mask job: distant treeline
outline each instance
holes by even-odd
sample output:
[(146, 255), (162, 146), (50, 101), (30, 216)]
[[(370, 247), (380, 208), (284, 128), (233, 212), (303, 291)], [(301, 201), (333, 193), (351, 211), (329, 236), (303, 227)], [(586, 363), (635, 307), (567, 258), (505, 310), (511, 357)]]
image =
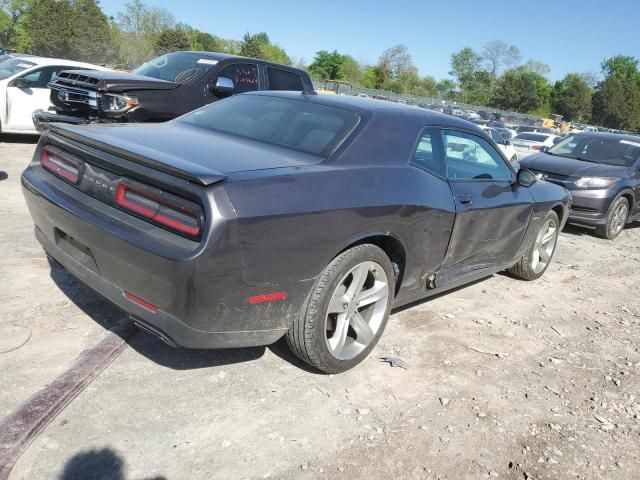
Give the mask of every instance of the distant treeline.
[(105, 16), (98, 0), (0, 0), (0, 45), (25, 53), (66, 58), (110, 65), (136, 66), (157, 55), (176, 50), (193, 50), (214, 51), (260, 58), (305, 69), (317, 80), (344, 80), (360, 86), (420, 96), (428, 96), (544, 116), (553, 113), (560, 114), (569, 120), (634, 131), (640, 130), (640, 75), (637, 58), (620, 55), (601, 61), (599, 73), (589, 72), (568, 73), (561, 81), (549, 82), (550, 67), (542, 62), (531, 59), (524, 62), (517, 47), (498, 40), (487, 43), (479, 52), (467, 46), (451, 55), (449, 78), (438, 80), (428, 75), (420, 75), (405, 45), (396, 45), (384, 51), (375, 65), (363, 65), (348, 54), (336, 51), (319, 50), (310, 63), (290, 57), (282, 46), (273, 43), (267, 33), (246, 34), (239, 40), (225, 39), (177, 21), (174, 15), (165, 9), (147, 6), (140, 0), (133, 0), (127, 3), (123, 11), (112, 17)]

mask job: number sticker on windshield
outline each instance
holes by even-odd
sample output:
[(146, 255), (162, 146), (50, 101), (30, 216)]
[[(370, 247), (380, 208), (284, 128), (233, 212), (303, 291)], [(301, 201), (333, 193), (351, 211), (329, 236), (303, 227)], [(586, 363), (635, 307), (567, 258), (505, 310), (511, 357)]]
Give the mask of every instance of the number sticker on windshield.
[(199, 59), (196, 63), (203, 64), (211, 65), (215, 65), (219, 62), (217, 60), (207, 59)]
[(637, 147), (640, 147), (640, 143), (635, 142), (626, 140), (620, 140), (619, 144), (620, 143), (625, 144)]

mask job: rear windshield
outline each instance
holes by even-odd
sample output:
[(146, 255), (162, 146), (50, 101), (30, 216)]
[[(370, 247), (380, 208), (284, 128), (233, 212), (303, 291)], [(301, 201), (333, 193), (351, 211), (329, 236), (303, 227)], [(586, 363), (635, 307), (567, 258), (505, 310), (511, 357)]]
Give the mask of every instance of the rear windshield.
[(548, 136), (548, 135), (544, 134), (528, 133), (523, 133), (516, 135), (515, 139), (539, 142), (543, 142), (547, 140)]
[(218, 62), (216, 61), (197, 53), (189, 52), (174, 52), (153, 59), (137, 68), (132, 71), (133, 74), (141, 75), (163, 80), (181, 83), (187, 83), (194, 80)]
[(180, 121), (208, 129), (280, 146), (315, 155), (327, 157), (342, 143), (353, 130), (359, 121), (358, 115), (339, 109), (311, 103), (307, 101), (256, 95), (239, 95), (215, 103), (180, 117)]
[(576, 134), (578, 135), (571, 135), (550, 149), (548, 153), (565, 157), (596, 163), (620, 166), (632, 166), (640, 157), (640, 138), (609, 138), (603, 135), (599, 136), (585, 135)]
[(0, 80), (8, 78), (18, 74), (18, 73), (34, 66), (35, 64), (18, 57), (19, 58), (11, 58), (4, 61), (0, 64)]

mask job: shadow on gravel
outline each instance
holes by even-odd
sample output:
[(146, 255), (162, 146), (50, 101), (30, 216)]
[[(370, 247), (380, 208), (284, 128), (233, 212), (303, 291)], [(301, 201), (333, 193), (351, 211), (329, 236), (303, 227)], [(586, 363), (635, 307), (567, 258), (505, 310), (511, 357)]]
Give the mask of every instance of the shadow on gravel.
[[(575, 225), (569, 224), (561, 231), (564, 233), (574, 236), (581, 236), (585, 235), (600, 239), (594, 233), (594, 229), (587, 227), (583, 227)], [(626, 225), (625, 230), (631, 230), (635, 229), (640, 228), (640, 221), (636, 221)], [(624, 236), (624, 231), (619, 234)], [(606, 241), (608, 240), (603, 239), (599, 240)]]
[[(264, 355), (266, 347), (257, 347), (237, 349), (203, 350), (170, 347), (157, 337), (145, 332), (138, 332), (126, 341), (129, 346), (152, 361), (162, 366), (176, 370), (187, 370), (220, 366), (246, 362), (260, 358)], [(111, 329), (127, 320), (122, 311), (117, 308), (76, 279), (55, 261), (49, 258), (50, 272), (51, 278), (65, 295), (88, 316), (106, 329)]]
[[(125, 480), (124, 471), (124, 460), (115, 452), (109, 448), (105, 448), (100, 450), (91, 450), (79, 453), (68, 460), (60, 477), (59, 480)], [(168, 480), (163, 476), (157, 476), (143, 480)]]
[(0, 171), (0, 181), (8, 179), (8, 174), (5, 172), (4, 171)]

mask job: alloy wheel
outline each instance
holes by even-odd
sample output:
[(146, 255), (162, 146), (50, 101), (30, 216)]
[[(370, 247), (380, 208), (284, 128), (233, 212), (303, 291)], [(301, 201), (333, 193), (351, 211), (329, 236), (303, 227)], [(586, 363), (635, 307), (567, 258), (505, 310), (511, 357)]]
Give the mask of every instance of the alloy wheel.
[(384, 319), (390, 295), (388, 278), (383, 267), (375, 262), (367, 261), (359, 264), (352, 268), (339, 282), (330, 299), (325, 320), (325, 338), (328, 349), (332, 356), (340, 360), (349, 360), (355, 357), (367, 348), (375, 339)]
[(548, 219), (543, 225), (536, 239), (534, 246), (531, 262), (531, 268), (536, 274), (541, 272), (546, 268), (550, 261), (554, 251), (558, 234), (558, 225), (554, 219)]
[(611, 234), (615, 235), (619, 234), (622, 229), (623, 229), (627, 219), (628, 213), (628, 208), (626, 204), (622, 203), (616, 210), (612, 218), (611, 223)]

